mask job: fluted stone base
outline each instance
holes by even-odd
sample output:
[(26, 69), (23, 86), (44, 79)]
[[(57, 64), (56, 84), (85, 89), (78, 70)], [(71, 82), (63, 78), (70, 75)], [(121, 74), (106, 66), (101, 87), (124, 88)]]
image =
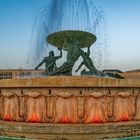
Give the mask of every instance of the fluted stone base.
[(96, 140), (101, 139), (118, 138), (134, 136), (136, 136), (140, 135), (140, 122), (131, 122), (115, 123), (95, 124), (52, 124), (34, 123), (8, 122), (0, 121), (0, 134), (1, 136), (29, 138), (36, 139), (56, 140)]

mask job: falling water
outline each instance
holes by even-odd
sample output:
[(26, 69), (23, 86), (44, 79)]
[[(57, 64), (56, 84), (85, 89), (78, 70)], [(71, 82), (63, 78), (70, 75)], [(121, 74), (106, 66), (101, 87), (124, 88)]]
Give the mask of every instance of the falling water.
[[(46, 56), (50, 50), (54, 50), (56, 55), (58, 55), (58, 49), (46, 43), (46, 37), (51, 33), (63, 30), (80, 30), (89, 32), (94, 34), (97, 36), (97, 40), (95, 44), (91, 47), (91, 56), (93, 60), (96, 67), (100, 69), (102, 69), (106, 60), (107, 56), (106, 35), (106, 25), (103, 12), (102, 9), (95, 7), (94, 2), (94, 0), (46, 0), (46, 6), (41, 9), (39, 14), (35, 21), (35, 24), (33, 30), (31, 42), (30, 58), (28, 59), (31, 66), (34, 67), (38, 64), (39, 61), (41, 61), (42, 57)], [(66, 60), (62, 60), (58, 62), (58, 66), (61, 62), (61, 64)], [(66, 52), (63, 52), (64, 56), (66, 56)]]

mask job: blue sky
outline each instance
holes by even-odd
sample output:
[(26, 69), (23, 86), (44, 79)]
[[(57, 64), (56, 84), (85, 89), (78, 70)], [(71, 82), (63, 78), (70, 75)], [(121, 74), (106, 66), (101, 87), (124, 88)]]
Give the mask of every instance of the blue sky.
[(109, 37), (111, 58), (110, 59), (110, 67), (112, 68), (116, 68), (124, 70), (135, 69), (139, 69), (140, 67), (140, 20), (140, 1), (138, 0), (99, 0), (98, 3), (102, 8), (105, 11), (107, 20), (108, 32)]
[[(110, 62), (107, 68), (120, 69), (124, 71), (132, 69), (139, 69), (140, 67), (140, 9), (140, 0), (95, 0), (96, 5), (101, 7), (104, 10), (107, 22), (107, 26), (108, 40), (110, 47)], [(26, 67), (27, 56), (29, 49), (32, 30), (34, 23), (35, 18), (38, 14), (40, 9), (45, 3), (46, 0), (0, 0), (0, 68), (13, 68)]]

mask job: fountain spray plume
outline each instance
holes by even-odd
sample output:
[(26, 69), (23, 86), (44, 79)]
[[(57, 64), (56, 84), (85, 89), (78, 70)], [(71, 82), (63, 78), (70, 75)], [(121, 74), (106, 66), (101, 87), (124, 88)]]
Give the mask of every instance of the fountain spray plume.
[[(94, 0), (47, 0), (46, 2), (46, 6), (42, 8), (41, 8), (40, 12), (35, 21), (35, 23), (32, 34), (31, 45), (30, 56), (29, 61), (30, 59), (30, 64), (33, 68), (42, 58), (42, 57), (47, 55), (50, 50), (56, 51), (55, 52), (57, 56), (58, 52), (56, 48), (51, 46), (47, 43), (46, 42), (46, 37), (50, 34), (54, 32), (56, 32), (64, 30), (77, 30), (86, 31), (96, 35), (97, 39), (97, 41), (94, 46), (95, 47), (91, 47), (91, 58), (92, 56), (94, 62), (97, 67), (98, 68), (102, 68), (98, 66), (103, 66), (106, 55), (105, 56), (106, 51), (108, 51), (106, 47), (106, 25), (103, 12), (102, 9), (95, 6)], [(64, 63), (64, 60), (60, 60), (63, 61)]]

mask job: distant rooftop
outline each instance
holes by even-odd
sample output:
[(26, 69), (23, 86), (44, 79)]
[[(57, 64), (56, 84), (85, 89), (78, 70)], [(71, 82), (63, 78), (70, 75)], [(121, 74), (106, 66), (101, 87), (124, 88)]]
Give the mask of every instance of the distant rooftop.
[(120, 70), (116, 69), (105, 69), (107, 70), (103, 70), (103, 72), (107, 72), (118, 73), (124, 73)]
[(133, 70), (125, 71), (128, 73), (135, 73), (140, 72), (140, 69), (137, 69)]
[(31, 69), (25, 69), (19, 68), (21, 69), (0, 69), (0, 71), (39, 71), (44, 69), (37, 69), (39, 70)]

